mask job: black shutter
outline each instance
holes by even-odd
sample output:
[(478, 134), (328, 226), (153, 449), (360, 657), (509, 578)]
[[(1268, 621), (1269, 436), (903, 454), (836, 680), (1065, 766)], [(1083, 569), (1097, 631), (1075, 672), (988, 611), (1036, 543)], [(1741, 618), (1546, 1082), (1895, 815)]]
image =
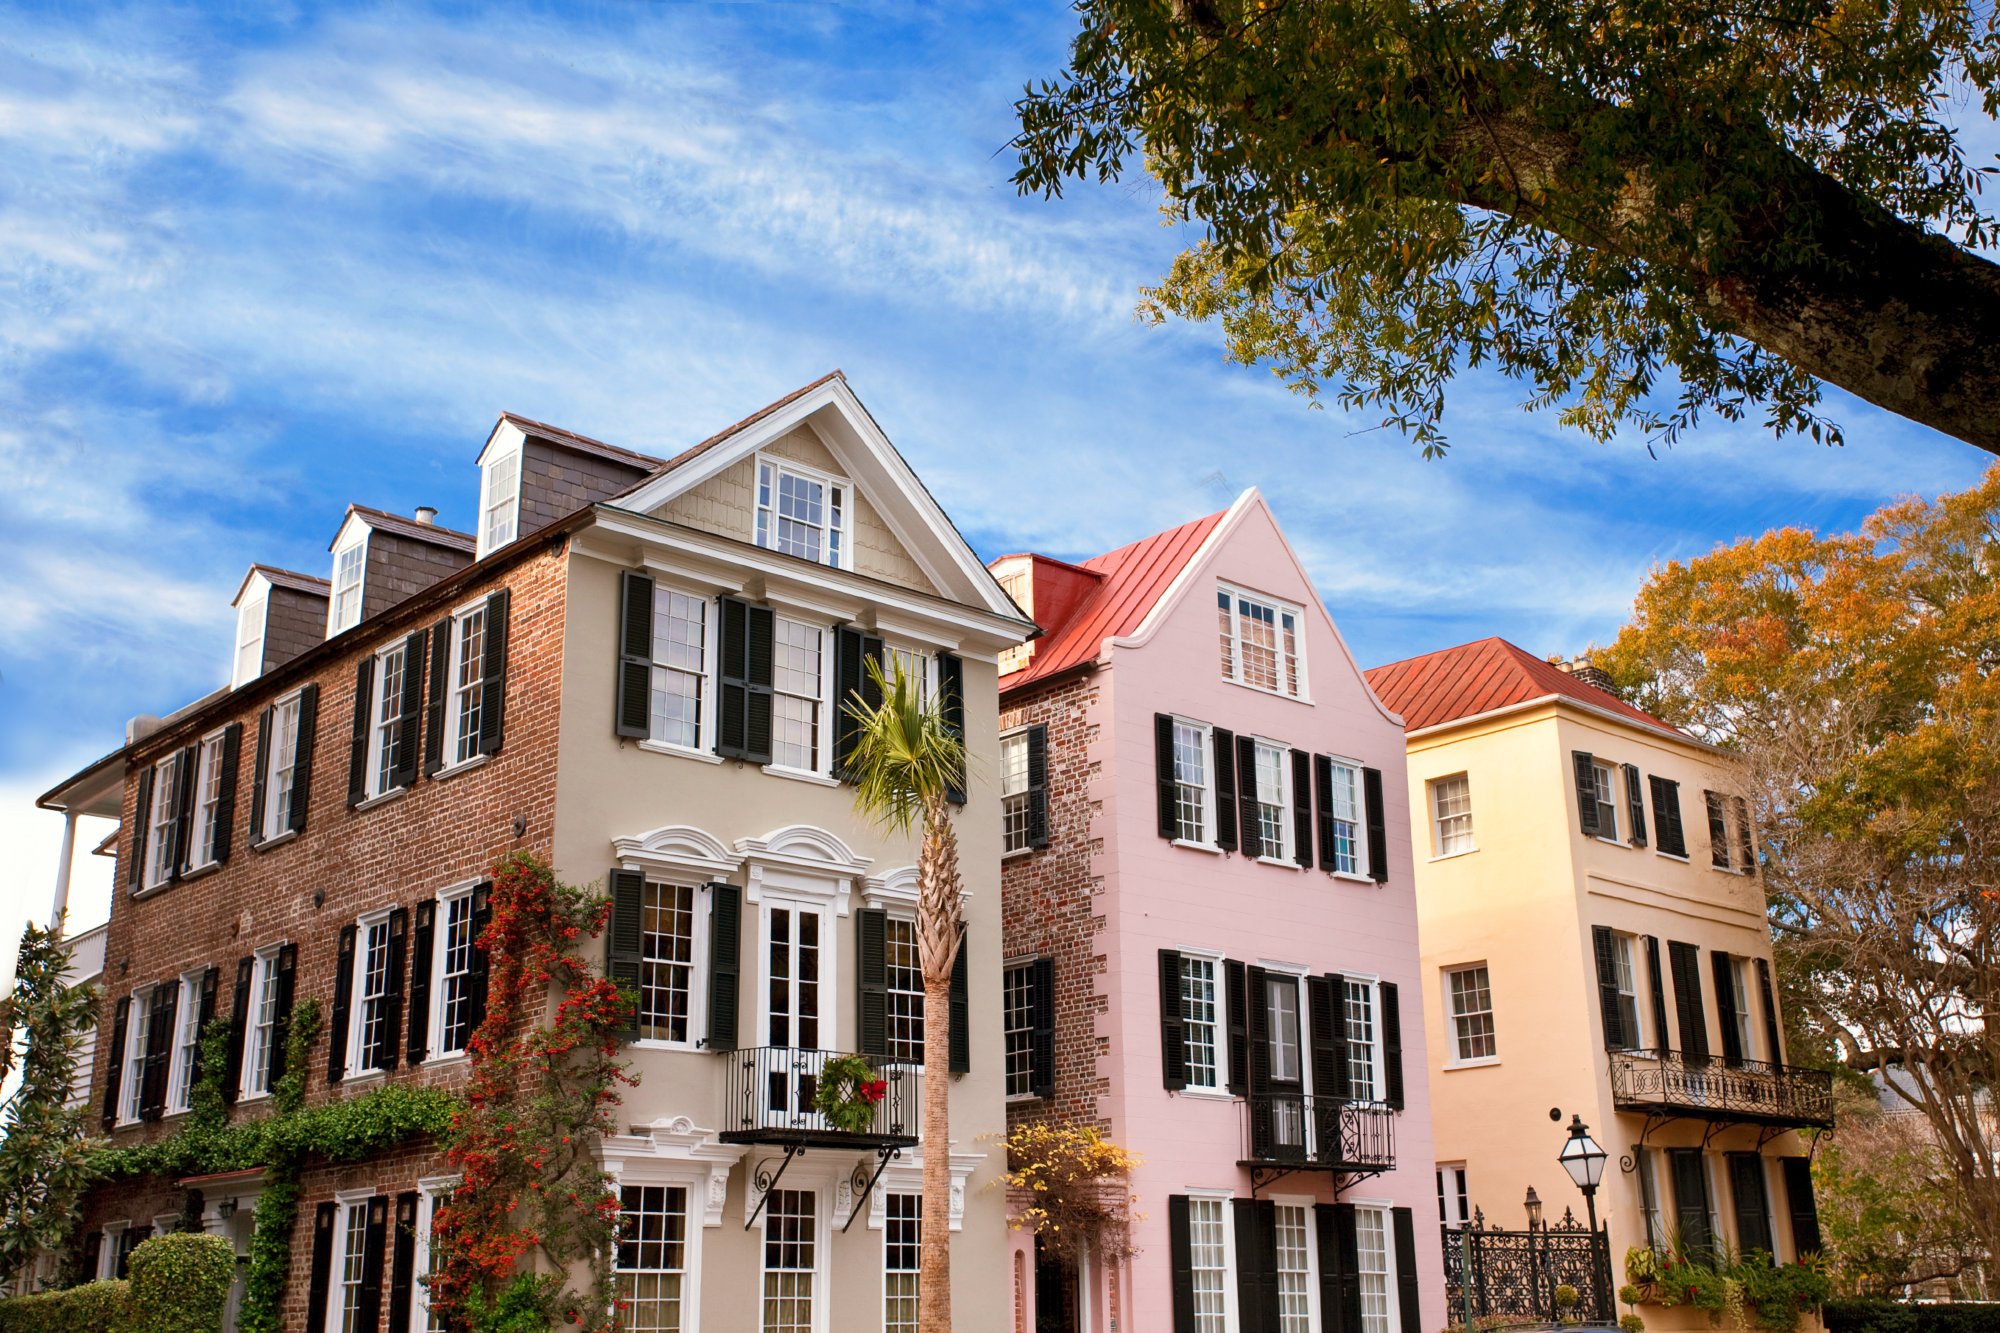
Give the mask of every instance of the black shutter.
[(296, 985), (297, 944), (287, 943), (280, 947), (274, 959), (274, 1012), (271, 1044), (267, 1059), (267, 1086), (274, 1089), (287, 1070), (287, 1054)]
[(158, 1122), (164, 1114), (180, 988), (178, 980), (156, 984), (148, 998), (149, 1016), (141, 1085), (140, 1112), (142, 1119)]
[(1753, 873), (1755, 868), (1755, 853), (1754, 836), (1751, 828), (1747, 799), (1734, 796), (1731, 800), (1735, 816), (1735, 833), (1738, 868), (1746, 874)]
[(1662, 1056), (1672, 1049), (1671, 1044), (1667, 1006), (1665, 1000), (1663, 972), (1658, 937), (1645, 936), (1645, 944), (1657, 1050)]
[(1185, 1013), (1182, 971), (1182, 956), (1176, 950), (1159, 950), (1159, 989), (1164, 1086), (1172, 1092), (1187, 1087)]
[(970, 1072), (969, 971), (968, 928), (961, 924), (960, 939), (949, 980), (948, 1003), (948, 1067), (951, 1074)]
[(1378, 769), (1364, 768), (1362, 772), (1365, 809), (1369, 877), (1379, 883), (1386, 883), (1389, 877), (1387, 827), (1382, 774)]
[(430, 650), (423, 742), (424, 774), (429, 778), (445, 766), (443, 749), (449, 668), (453, 621), (448, 615), (436, 623), (429, 632)]
[(374, 660), (373, 655), (363, 655), (357, 663), (350, 754), (350, 766), (347, 804), (353, 808), (367, 798), (368, 745)]
[(360, 1283), (358, 1292), (357, 1327), (364, 1330), (379, 1330), (382, 1299), (382, 1284), (388, 1224), (389, 1200), (386, 1195), (377, 1195), (368, 1200)]
[(254, 955), (239, 959), (236, 973), (227, 1052), (223, 1096), (225, 1103), (234, 1105), (240, 1094), (255, 963)]
[(1806, 1255), (1820, 1252), (1822, 1245), (1809, 1160), (1804, 1157), (1786, 1157), (1780, 1159), (1791, 1223), (1795, 1262)]
[(1738, 1013), (1736, 1009), (1731, 956), (1722, 950), (1713, 950), (1710, 955), (1712, 975), (1716, 997), (1724, 1061), (1731, 1066), (1740, 1066), (1744, 1057)]
[(1225, 1087), (1231, 1094), (1239, 1096), (1248, 1095), (1251, 1083), (1251, 1057), (1248, 1021), (1249, 1007), (1246, 965), (1239, 961), (1226, 959), (1223, 964), (1223, 1005), (1227, 1018), (1227, 1039), (1229, 1062)]
[(1045, 848), (1049, 842), (1047, 787), (1047, 727), (1038, 724), (1028, 728), (1026, 735), (1028, 826), (1028, 845), (1032, 848)]
[(431, 1034), (429, 1030), (437, 900), (429, 897), (415, 906), (411, 935), (411, 961), (408, 984), (408, 1019), (405, 1052), (407, 1063), (414, 1068), (428, 1057)]
[(253, 772), (253, 784), (248, 845), (254, 847), (263, 842), (266, 823), (266, 807), (272, 738), (271, 734), (275, 713), (274, 708), (266, 707), (259, 715), (256, 754)]
[(1636, 1044), (1638, 1034), (1627, 1034), (1624, 1029), (1613, 934), (1607, 926), (1592, 926), (1592, 934), (1604, 1045), (1607, 1050), (1625, 1050)]
[(1358, 1266), (1358, 1221), (1355, 1206), (1350, 1204), (1315, 1204), (1321, 1271), (1322, 1309), (1323, 1326), (1332, 1333), (1361, 1333), (1361, 1297)]
[(98, 1279), (101, 1265), (104, 1236), (103, 1231), (93, 1231), (84, 1236), (80, 1272), (81, 1280), (87, 1283)]
[(1682, 1054), (1690, 1059), (1705, 1058), (1709, 1052), (1704, 1009), (1701, 993), (1697, 945), (1669, 940), (1669, 952), (1675, 992), (1675, 1003)]
[(178, 880), (185, 869), (195, 864), (191, 842), (193, 800), (197, 774), (198, 747), (184, 748), (177, 756), (174, 768), (173, 811), (171, 854), (168, 859), (168, 880)]
[(886, 1018), (886, 932), (887, 912), (881, 909), (861, 909), (855, 912), (856, 928), (857, 1025), (860, 1054), (878, 1059), (886, 1058), (889, 1052)]
[(1325, 755), (1314, 755), (1313, 760), (1315, 783), (1315, 810), (1318, 838), (1318, 865), (1323, 871), (1333, 872), (1336, 867), (1336, 840), (1333, 801), (1332, 758)]
[(203, 1055), (207, 1030), (216, 1016), (220, 976), (220, 967), (211, 966), (203, 972), (198, 993), (196, 1039), (190, 1076), (190, 1089), (200, 1084), (204, 1072)]
[(1159, 837), (1175, 839), (1179, 832), (1177, 809), (1178, 786), (1175, 776), (1174, 751), (1174, 720), (1170, 714), (1158, 713), (1155, 717), (1155, 741), (1157, 829)]
[(1256, 742), (1252, 736), (1236, 736), (1236, 776), (1241, 850), (1246, 857), (1256, 858), (1264, 854), (1261, 833), (1260, 802), (1256, 766)]
[(397, 704), (398, 712), (397, 751), (390, 779), (391, 786), (405, 788), (414, 785), (419, 769), (419, 753), (424, 700), (426, 631), (419, 629), (405, 639), (403, 662), (402, 692)]
[(1395, 1207), (1391, 1211), (1396, 1257), (1401, 1329), (1407, 1331), (1422, 1329), (1413, 1212), (1409, 1207)]
[(332, 1249), (339, 1205), (330, 1200), (316, 1205), (306, 1317), (306, 1333), (325, 1333), (332, 1264)]
[(1167, 1199), (1173, 1317), (1173, 1333), (1198, 1333), (1194, 1299), (1190, 1208), (1188, 1195), (1170, 1195)]
[[(736, 598), (722, 596), (717, 599), (718, 610), (717, 729), (714, 749), (717, 755), (752, 760), (749, 738), (752, 688), (750, 656), (750, 604)], [(755, 762), (769, 763), (768, 756)]]
[(1261, 967), (1247, 966), (1243, 972), (1243, 1009), (1246, 1015), (1248, 1068), (1248, 1107), (1253, 1148), (1263, 1151), (1252, 1156), (1259, 1156), (1270, 1151), (1274, 1141), (1267, 973)]
[(1758, 986), (1763, 1012), (1767, 1045), (1766, 1059), (1772, 1065), (1783, 1063), (1780, 1022), (1775, 1000), (1770, 961), (1759, 957), (1755, 960)]
[(1396, 983), (1384, 981), (1379, 983), (1386, 1100), (1392, 1109), (1401, 1111), (1405, 1106), (1403, 1063), (1403, 1050), (1398, 987)]
[(417, 1191), (404, 1191), (396, 1199), (391, 1264), (388, 1322), (388, 1333), (410, 1333), (415, 1276), (416, 1229), (418, 1217), (419, 1197)]
[(607, 876), (612, 904), (610, 928), (607, 934), (606, 976), (631, 997), (632, 1009), (622, 1034), (625, 1040), (637, 1040), (641, 1031), (641, 1022), (644, 945), (643, 922), (645, 879), (643, 871), (614, 867)]
[[(963, 745), (965, 740), (964, 668), (962, 659), (952, 654), (939, 652), (936, 658), (940, 705), (946, 731)], [(966, 799), (966, 767), (962, 756), (954, 779), (947, 792), (948, 799), (955, 804), (964, 804)]]
[(492, 919), (492, 886), (489, 881), (476, 885), (471, 894), (471, 916), (472, 948), (469, 973), (467, 978), (468, 1000), (466, 1021), (468, 1037), (482, 1026), (486, 1016), (490, 968), (490, 953), (480, 942)]
[(1275, 1205), (1271, 1201), (1237, 1198), (1230, 1201), (1234, 1225), (1234, 1260), (1238, 1291), (1239, 1333), (1278, 1333), (1279, 1312), (1276, 1288)]
[(343, 1080), (347, 1060), (347, 1046), (357, 934), (357, 926), (351, 923), (342, 927), (339, 933), (334, 997), (328, 1029), (329, 1043), (327, 1078), (330, 1085)]
[(1731, 1152), (1726, 1157), (1731, 1183), (1731, 1191), (1737, 1231), (1737, 1250), (1747, 1258), (1754, 1250), (1776, 1258), (1761, 1156), (1755, 1152)]
[(1651, 789), (1655, 832), (1658, 850), (1663, 853), (1684, 857), (1687, 853), (1678, 797), (1678, 783), (1652, 775), (1649, 779)]
[(1211, 729), (1212, 774), (1211, 785), (1214, 796), (1215, 822), (1214, 843), (1224, 851), (1236, 851), (1239, 846), (1239, 823), (1236, 790), (1235, 739), (1229, 730), (1218, 727)]
[(1332, 1062), (1332, 1076), (1325, 1089), (1340, 1101), (1345, 1102), (1352, 1096), (1349, 1069), (1349, 1046), (1346, 1013), (1345, 979), (1343, 975), (1330, 973), (1325, 976), (1330, 1001), (1327, 1031), (1330, 1043), (1329, 1058)]
[(1294, 859), (1301, 867), (1310, 868), (1314, 863), (1314, 818), (1312, 800), (1312, 761), (1308, 752), (1293, 748), (1291, 755), (1293, 790), (1292, 794), (1294, 829)]
[[(1345, 1097), (1344, 1023), (1341, 1008), (1336, 1004), (1330, 979), (1323, 976), (1308, 976), (1305, 980), (1308, 1013), (1309, 1047), (1314, 1095), (1317, 1104), (1312, 1120), (1322, 1134), (1339, 1123), (1333, 1109)], [(1338, 1157), (1338, 1145), (1321, 1142), (1322, 1154), (1330, 1147), (1334, 1148), (1334, 1160)]]
[(132, 891), (137, 892), (145, 887), (146, 848), (151, 818), (151, 808), (155, 769), (149, 765), (141, 770), (137, 783), (131, 852), (127, 879)]
[(654, 626), (655, 582), (650, 576), (628, 569), (621, 573), (617, 666), (617, 682), (614, 727), (617, 736), (644, 739), (650, 736), (650, 704)]
[(1030, 976), (1031, 996), (1030, 1094), (1040, 1099), (1053, 1096), (1055, 1077), (1055, 986), (1053, 957), (1039, 957), (1032, 962)]
[(1596, 837), (1601, 832), (1598, 814), (1594, 765), (1594, 757), (1590, 752), (1572, 751), (1576, 799), (1578, 803), (1580, 832), (1587, 837)]
[(376, 1068), (387, 1070), (397, 1067), (402, 1049), (405, 969), (407, 965), (409, 918), (408, 908), (396, 908), (388, 918), (386, 989), (382, 999), (383, 1015), (371, 1064)]
[(1647, 843), (1647, 829), (1641, 772), (1636, 765), (1624, 764), (1623, 769), (1631, 829), (1630, 843), (1635, 847), (1645, 847)]
[(740, 963), (741, 890), (735, 886), (720, 882), (708, 884), (710, 903), (708, 1026), (707, 1047), (711, 1050), (736, 1050), (738, 1043), (738, 1003)]
[(101, 1118), (104, 1129), (109, 1131), (117, 1121), (127, 1044), (131, 997), (118, 997), (114, 1007), (114, 1016)]
[(1703, 793), (1710, 839), (1711, 865), (1719, 869), (1728, 869), (1731, 865), (1728, 831), (1722, 794), (1704, 789)]
[(221, 757), (222, 766), (218, 788), (217, 806), (211, 828), (211, 844), (207, 850), (209, 860), (219, 865), (227, 862), (233, 835), (235, 802), (238, 780), (242, 723), (231, 723), (224, 730)]
[(842, 625), (834, 629), (835, 651), (835, 737), (834, 774), (843, 780), (853, 779), (847, 763), (861, 725), (850, 710), (858, 703), (864, 705), (874, 702), (874, 689), (866, 668), (866, 661), (881, 656), (881, 640), (851, 626)]
[(1712, 1255), (1714, 1239), (1710, 1222), (1708, 1187), (1702, 1152), (1697, 1148), (1672, 1148), (1667, 1150), (1674, 1185), (1676, 1217), (1684, 1250), (1698, 1261)]
[(510, 592), (504, 588), (490, 595), (485, 603), (480, 724), (477, 753), (484, 755), (498, 754), (502, 748), (504, 731), (505, 691), (508, 655)]
[(310, 780), (315, 746), (318, 685), (310, 682), (300, 690), (298, 702), (298, 731), (286, 825), (288, 830), (298, 832), (304, 829), (309, 806)]

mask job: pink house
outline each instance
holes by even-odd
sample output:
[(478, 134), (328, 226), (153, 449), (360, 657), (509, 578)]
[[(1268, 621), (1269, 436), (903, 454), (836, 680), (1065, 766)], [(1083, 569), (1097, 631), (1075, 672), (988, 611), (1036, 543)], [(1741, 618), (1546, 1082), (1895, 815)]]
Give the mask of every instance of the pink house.
[(1138, 1155), (1136, 1256), (1121, 1265), (1087, 1259), (1075, 1272), (1038, 1260), (1031, 1240), (1015, 1233), (1015, 1329), (1113, 1333), (1434, 1333), (1446, 1323), (1435, 1199), (1403, 724), (1377, 700), (1260, 494), (1250, 490), (1228, 509), (1075, 566), (1034, 554), (1002, 557), (992, 571), (1046, 633), (1000, 661), (1008, 1118), (1092, 1124)]

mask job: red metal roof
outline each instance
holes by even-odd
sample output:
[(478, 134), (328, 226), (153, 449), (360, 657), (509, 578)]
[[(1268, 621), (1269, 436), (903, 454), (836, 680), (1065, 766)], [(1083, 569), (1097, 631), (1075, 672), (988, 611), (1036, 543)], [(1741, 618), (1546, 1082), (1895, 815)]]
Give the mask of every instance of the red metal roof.
[(1222, 511), (1152, 536), (1087, 561), (1078, 567), (1100, 578), (1095, 591), (1080, 600), (1060, 623), (1042, 623), (1044, 636), (1036, 642), (1027, 667), (1002, 677), (999, 684), (1003, 695), (1096, 659), (1106, 639), (1133, 633), (1228, 511)]
[(1552, 696), (1566, 697), (1678, 736), (1678, 730), (1499, 637), (1492, 637), (1370, 669), (1364, 675), (1385, 706), (1403, 717), (1407, 730), (1414, 731)]

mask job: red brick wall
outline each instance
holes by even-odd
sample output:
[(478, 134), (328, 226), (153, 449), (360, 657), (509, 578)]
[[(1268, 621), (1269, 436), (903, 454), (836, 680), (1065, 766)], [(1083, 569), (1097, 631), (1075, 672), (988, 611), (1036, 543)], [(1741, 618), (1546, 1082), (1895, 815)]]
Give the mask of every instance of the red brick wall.
[(1095, 677), (1086, 673), (1019, 696), (1002, 697), (999, 725), (1002, 732), (1037, 723), (1047, 727), (1048, 847), (1002, 862), (1003, 933), (1006, 958), (1053, 957), (1056, 989), (1055, 1088), (1052, 1098), (1012, 1102), (1008, 1108), (1009, 1125), (1038, 1118), (1110, 1128), (1098, 1099), (1110, 1090), (1103, 1063), (1109, 1040), (1098, 1032), (1098, 1017), (1108, 1007), (1098, 980), (1106, 969), (1101, 939), (1105, 924), (1094, 901), (1102, 886), (1092, 867), (1101, 845), (1092, 828), (1099, 807), (1091, 792), (1099, 773), (1088, 751), (1099, 726), (1092, 716), (1099, 695)]

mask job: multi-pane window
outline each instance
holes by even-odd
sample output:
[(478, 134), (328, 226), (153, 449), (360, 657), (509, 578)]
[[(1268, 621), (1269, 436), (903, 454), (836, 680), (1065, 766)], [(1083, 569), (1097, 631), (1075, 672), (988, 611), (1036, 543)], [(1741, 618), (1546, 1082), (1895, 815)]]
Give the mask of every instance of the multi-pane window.
[(688, 885), (649, 881), (645, 883), (641, 903), (642, 949), (638, 1022), (640, 1038), (683, 1043), (690, 1039), (695, 889)]
[(1750, 1005), (1749, 974), (1750, 960), (1742, 958), (1731, 958), (1728, 973), (1732, 994), (1732, 1010), (1740, 1050), (1744, 1059), (1757, 1059)]
[(268, 771), (269, 794), (264, 807), (262, 835), (266, 840), (276, 838), (290, 827), (290, 810), (294, 787), (294, 768), (298, 749), (301, 699), (295, 694), (275, 705), (271, 714), (272, 736), (268, 749)]
[(233, 678), (234, 685), (238, 687), (259, 676), (261, 672), (268, 597), (258, 596), (239, 607), (236, 654)]
[(1183, 1012), (1186, 1053), (1186, 1080), (1189, 1087), (1214, 1089), (1219, 1086), (1218, 1034), (1221, 1018), (1216, 982), (1216, 962), (1211, 958), (1183, 957), (1181, 961)]
[(1259, 844), (1264, 856), (1288, 860), (1291, 856), (1291, 821), (1289, 817), (1290, 753), (1286, 747), (1260, 740), (1253, 745), (1257, 799), (1249, 813), (1257, 822)]
[(844, 485), (801, 472), (769, 460), (759, 460), (755, 537), (758, 545), (838, 568), (846, 563), (847, 522)]
[(914, 920), (891, 917), (886, 922), (885, 944), (887, 989), (888, 1055), (890, 1059), (917, 1064), (923, 1061), (924, 989)]
[(276, 1033), (279, 993), (276, 949), (257, 953), (253, 975), (251, 1019), (246, 1035), (246, 1046), (243, 1070), (243, 1091), (246, 1096), (256, 1096), (270, 1092), (269, 1073), (272, 1046)]
[(823, 674), (823, 631), (809, 624), (774, 616), (773, 727), (773, 763), (779, 767), (810, 772), (819, 772)]
[(1592, 763), (1592, 774), (1597, 821), (1597, 836), (1614, 841), (1619, 839), (1618, 808), (1618, 773), (1612, 766), (1602, 763)]
[(375, 669), (376, 686), (373, 692), (369, 739), (371, 754), (369, 795), (380, 795), (393, 788), (395, 773), (405, 745), (401, 712), (407, 665), (407, 645), (400, 644), (378, 656)]
[(884, 1238), (884, 1282), (885, 1294), (884, 1333), (918, 1333), (918, 1296), (921, 1214), (921, 1195), (906, 1193), (893, 1193), (886, 1196)]
[(1332, 857), (1334, 871), (1347, 874), (1363, 874), (1365, 851), (1361, 818), (1362, 805), (1359, 770), (1353, 765), (1336, 760), (1327, 767), (1328, 804), (1331, 811)]
[(146, 815), (147, 837), (145, 883), (149, 887), (165, 882), (172, 872), (176, 850), (173, 845), (175, 760), (171, 758), (156, 763), (152, 774), (150, 808)]
[(1304, 675), (1300, 637), (1302, 616), (1297, 609), (1221, 586), (1217, 598), (1222, 673), (1225, 679), (1296, 698), (1304, 694)]
[(1033, 1089), (1033, 985), (1034, 967), (1031, 962), (1006, 966), (1003, 970), (1003, 1021), (1005, 1068), (1005, 1095), (1011, 1097), (1032, 1095)]
[(348, 1067), (351, 1072), (364, 1072), (378, 1068), (374, 1061), (387, 1024), (390, 983), (390, 927), (387, 917), (374, 922), (362, 924), (356, 958), (354, 1038), (348, 1051)]
[(461, 614), (454, 623), (451, 656), (450, 697), (446, 707), (451, 724), (448, 762), (457, 763), (471, 759), (479, 753), (480, 735), (484, 706), (485, 610), (482, 606)]
[(1435, 855), (1448, 856), (1474, 850), (1468, 775), (1464, 774), (1434, 780), (1430, 785), (1434, 831)]
[(1275, 1262), (1277, 1285), (1279, 1333), (1309, 1333), (1312, 1328), (1310, 1249), (1307, 1207), (1294, 1204), (1278, 1204), (1275, 1208)]
[(453, 1055), (466, 1049), (472, 1032), (471, 994), (474, 963), (473, 895), (469, 890), (442, 897), (438, 903), (437, 941), (434, 946), (438, 972), (435, 988), (437, 1011), (433, 1055)]
[(521, 459), (519, 453), (509, 453), (490, 462), (485, 469), (486, 492), (482, 531), (484, 552), (490, 552), (511, 542), (516, 534)]
[(1445, 1227), (1455, 1229), (1467, 1225), (1471, 1219), (1467, 1170), (1465, 1163), (1442, 1163), (1436, 1169), (1436, 1176), (1440, 1223)]
[(1626, 1048), (1634, 1047), (1641, 1043), (1636, 975), (1632, 937), (1613, 933), (1610, 938), (1617, 990), (1617, 1004)]
[(1176, 786), (1175, 805), (1176, 839), (1184, 841), (1207, 844), (1211, 830), (1209, 770), (1210, 730), (1204, 725), (1175, 719), (1172, 726), (1173, 774)]
[(1000, 737), (1000, 781), (1003, 827), (1003, 854), (1027, 849), (1030, 845), (1030, 813), (1028, 746), (1028, 734), (1024, 731)]
[(814, 1326), (817, 1192), (806, 1190), (772, 1190), (766, 1202), (763, 1253), (762, 1333), (812, 1333)]
[(1192, 1197), (1188, 1199), (1192, 1291), (1196, 1333), (1227, 1333), (1227, 1287), (1229, 1279), (1225, 1220), (1225, 1201), (1218, 1198)]
[(622, 1188), (615, 1270), (619, 1294), (625, 1305), (621, 1327), (632, 1333), (679, 1333), (684, 1326), (683, 1292), (687, 1262), (687, 1190), (678, 1186), (626, 1186)]
[(153, 1013), (151, 988), (133, 992), (128, 1011), (128, 1032), (121, 1086), (119, 1120), (130, 1121), (138, 1118), (142, 1093), (142, 1079)]
[(364, 543), (358, 541), (336, 553), (331, 622), (331, 633), (338, 633), (357, 624), (361, 616), (366, 548)]
[(219, 812), (224, 765), (224, 734), (218, 733), (203, 740), (200, 745), (196, 767), (193, 827), (191, 841), (186, 860), (193, 867), (212, 863), (215, 824)]
[(182, 977), (177, 1009), (176, 1030), (170, 1066), (169, 1111), (185, 1111), (191, 1108), (196, 1058), (200, 1036), (200, 1015), (203, 975), (197, 972)]
[(1282, 1095), (1272, 1098), (1270, 1109), (1273, 1143), (1297, 1149), (1305, 1145), (1305, 1116), (1301, 1021), (1300, 986), (1297, 977), (1275, 975), (1266, 977), (1265, 996), (1270, 1081)]
[(1451, 970), (1446, 973), (1448, 1006), (1452, 1025), (1453, 1059), (1459, 1062), (1489, 1059), (1498, 1055), (1489, 972), (1485, 963)]
[(655, 585), (649, 735), (654, 741), (697, 749), (702, 745), (706, 685), (709, 602), (661, 585)]
[(1357, 1101), (1372, 1101), (1378, 1098), (1377, 1064), (1378, 1048), (1374, 1003), (1375, 987), (1373, 982), (1348, 979), (1345, 983), (1345, 1006), (1347, 1023), (1349, 1088), (1351, 1097)]
[(1387, 1213), (1384, 1209), (1362, 1206), (1356, 1208), (1356, 1226), (1358, 1245), (1358, 1271), (1361, 1302), (1361, 1333), (1391, 1333), (1395, 1326), (1390, 1300), (1390, 1278), (1391, 1256)]
[(337, 1268), (337, 1287), (333, 1294), (340, 1333), (360, 1333), (363, 1327), (362, 1300), (366, 1263), (366, 1241), (368, 1204), (365, 1200), (344, 1204), (340, 1241), (340, 1261)]

